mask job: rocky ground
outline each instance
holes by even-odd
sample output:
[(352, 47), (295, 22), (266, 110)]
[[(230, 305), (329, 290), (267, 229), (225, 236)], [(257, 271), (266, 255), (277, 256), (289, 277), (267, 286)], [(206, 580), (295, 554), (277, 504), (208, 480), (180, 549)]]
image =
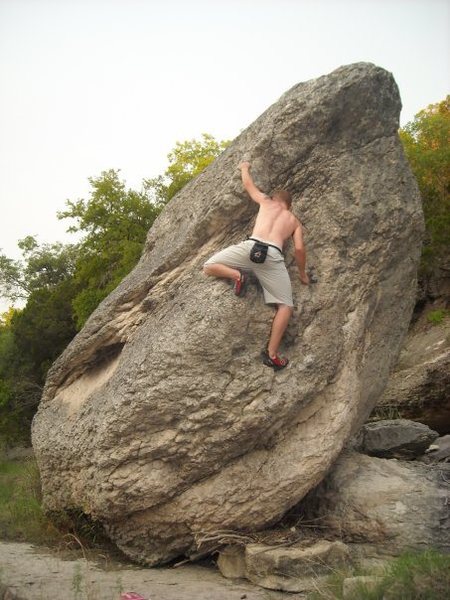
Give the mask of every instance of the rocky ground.
[(42, 548), (36, 548), (29, 544), (0, 542), (0, 598), (11, 600), (55, 600), (60, 598), (66, 600), (119, 600), (121, 592), (135, 591), (148, 600), (278, 600), (305, 598), (302, 594), (290, 594), (262, 589), (245, 580), (232, 580), (223, 578), (218, 571), (211, 567), (191, 564), (173, 568), (141, 568), (126, 564), (99, 556), (98, 560), (72, 559), (65, 559)]

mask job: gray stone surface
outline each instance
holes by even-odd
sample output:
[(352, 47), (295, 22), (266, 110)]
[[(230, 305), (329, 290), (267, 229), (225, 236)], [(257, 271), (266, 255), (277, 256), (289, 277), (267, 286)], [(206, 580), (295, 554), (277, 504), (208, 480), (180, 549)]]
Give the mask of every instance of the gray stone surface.
[(438, 439), (438, 433), (432, 430), (424, 424), (404, 419), (396, 419), (394, 420), (384, 420), (371, 423), (364, 425), (359, 435), (359, 444), (357, 448), (359, 451), (372, 456), (376, 456), (384, 458), (390, 458), (413, 459), (424, 454), (426, 450), (434, 440)]
[(245, 551), (246, 575), (253, 582), (265, 588), (290, 592), (303, 592), (316, 590), (318, 585), (336, 570), (349, 564), (350, 558), (350, 552), (346, 545), (339, 541), (321, 540), (305, 547), (272, 547), (261, 544), (247, 544)]
[(394, 412), (405, 418), (417, 420), (426, 424), (443, 435), (450, 432), (450, 321), (448, 317), (439, 325), (426, 324), (426, 313), (418, 324), (412, 327), (407, 336), (397, 364), (390, 378), (385, 391), (377, 405), (377, 412)]
[(422, 462), (429, 463), (450, 462), (450, 435), (446, 435), (438, 438), (431, 444), (426, 453), (424, 457), (421, 458)]
[(347, 542), (352, 544), (352, 555), (369, 556), (395, 556), (407, 550), (433, 548), (446, 552), (450, 552), (450, 516), (449, 495), (450, 465), (426, 465), (420, 462), (404, 461), (393, 459), (381, 459), (347, 451), (339, 459), (323, 482), (303, 502), (303, 508), (308, 518), (319, 518), (325, 534), (339, 534)]
[(63, 559), (56, 555), (28, 544), (0, 542), (0, 562), (3, 585), (10, 595), (6, 600), (113, 600), (119, 600), (121, 592), (134, 591), (149, 600), (243, 600), (300, 600), (304, 595), (293, 595), (261, 589), (247, 581), (236, 582), (223, 578), (216, 569), (197, 565), (186, 565), (175, 568), (141, 568), (116, 562), (102, 555), (97, 561), (81, 559)]
[[(171, 201), (150, 230), (140, 263), (98, 308), (49, 372), (42, 401), (33, 423), (33, 443), (41, 474), (46, 510), (80, 509), (101, 521), (116, 544), (132, 558), (150, 564), (160, 564), (184, 553), (197, 552), (202, 535), (220, 530), (256, 530), (272, 525), (322, 479), (349, 437), (362, 426), (382, 392), (403, 340), (413, 307), (423, 219), (419, 195), (397, 135), (400, 107), (399, 91), (391, 74), (372, 64), (360, 63), (340, 68), (329, 75), (296, 85), (245, 130), (207, 170), (189, 184)], [(269, 333), (272, 309), (263, 305), (260, 291), (253, 285), (245, 298), (235, 298), (228, 282), (203, 276), (202, 263), (214, 252), (250, 232), (256, 209), (243, 191), (237, 166), (243, 157), (250, 160), (255, 181), (266, 192), (285, 185), (293, 193), (293, 208), (303, 221), (309, 261), (315, 268), (320, 282), (307, 288), (300, 284), (290, 245), (286, 253), (297, 307), (286, 334), (283, 349), (291, 358), (290, 368), (277, 373), (261, 364), (259, 355)]]

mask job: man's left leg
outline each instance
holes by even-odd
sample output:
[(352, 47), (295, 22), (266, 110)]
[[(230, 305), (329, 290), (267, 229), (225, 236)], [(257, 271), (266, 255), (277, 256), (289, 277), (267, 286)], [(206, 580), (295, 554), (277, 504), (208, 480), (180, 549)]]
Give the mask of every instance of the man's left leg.
[(282, 256), (275, 250), (269, 249), (269, 255), (263, 265), (254, 271), (259, 280), (263, 288), (265, 302), (268, 304), (274, 304), (277, 306), (276, 313), (272, 322), (271, 332), (268, 344), (262, 355), (264, 364), (272, 367), (277, 370), (286, 367), (289, 359), (278, 356), (278, 352), (281, 341), (293, 312), (293, 302), (291, 284), (289, 276)]
[(273, 359), (277, 356), (280, 343), (289, 321), (293, 313), (293, 307), (283, 304), (278, 304), (276, 313), (272, 323), (271, 333), (267, 349), (270, 358)]

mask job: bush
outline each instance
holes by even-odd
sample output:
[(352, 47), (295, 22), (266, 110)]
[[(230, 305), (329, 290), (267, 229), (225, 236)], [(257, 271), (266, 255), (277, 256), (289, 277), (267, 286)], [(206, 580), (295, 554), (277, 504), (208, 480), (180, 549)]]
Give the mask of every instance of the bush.
[(428, 322), (432, 323), (433, 325), (437, 325), (442, 323), (447, 315), (448, 315), (448, 311), (444, 309), (438, 309), (428, 312), (427, 317)]
[(421, 552), (408, 552), (393, 560), (382, 573), (356, 572), (355, 570), (352, 574), (348, 572), (336, 573), (330, 577), (327, 585), (308, 596), (308, 600), (339, 600), (343, 599), (342, 590), (342, 585), (345, 578), (357, 575), (375, 575), (380, 577), (380, 583), (373, 589), (366, 588), (362, 585), (351, 597), (347, 596), (345, 600), (445, 600), (449, 599), (450, 581), (450, 555), (441, 553), (432, 549)]

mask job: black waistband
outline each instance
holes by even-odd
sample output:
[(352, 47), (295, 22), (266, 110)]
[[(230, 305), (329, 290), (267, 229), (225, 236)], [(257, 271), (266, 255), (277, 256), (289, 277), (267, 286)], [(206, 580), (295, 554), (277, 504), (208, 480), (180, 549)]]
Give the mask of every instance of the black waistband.
[(277, 250), (282, 254), (283, 254), (282, 250), (277, 246), (266, 242), (253, 237), (249, 237), (246, 239), (251, 240), (257, 242), (276, 249)]

